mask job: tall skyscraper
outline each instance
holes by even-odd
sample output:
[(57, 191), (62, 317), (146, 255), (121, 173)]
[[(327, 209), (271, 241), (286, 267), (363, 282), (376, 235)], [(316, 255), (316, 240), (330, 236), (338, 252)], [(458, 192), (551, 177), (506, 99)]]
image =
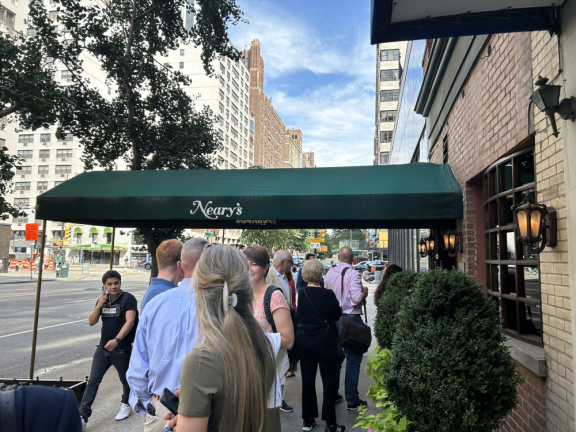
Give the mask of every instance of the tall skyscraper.
[(260, 44), (258, 40), (251, 41), (251, 48), (241, 52), (250, 71), (250, 111), (255, 115), (254, 144), (254, 165), (259, 165), (265, 168), (283, 168), (285, 165), (283, 150), (285, 142), (285, 135), (286, 127), (273, 107), (271, 98), (269, 99), (264, 92), (264, 61), (261, 55)]
[(386, 165), (390, 163), (390, 152), (396, 126), (396, 121), (399, 103), (401, 99), (401, 86), (403, 82), (404, 65), (409, 42), (395, 42), (391, 43), (378, 44), (376, 53), (377, 57), (376, 64), (377, 64), (375, 116), (374, 165)]
[(286, 168), (300, 168), (302, 165), (301, 161), (302, 157), (302, 138), (303, 138), (301, 130), (297, 129), (292, 130), (288, 129), (285, 135), (285, 143), (283, 151), (284, 155), (284, 162)]

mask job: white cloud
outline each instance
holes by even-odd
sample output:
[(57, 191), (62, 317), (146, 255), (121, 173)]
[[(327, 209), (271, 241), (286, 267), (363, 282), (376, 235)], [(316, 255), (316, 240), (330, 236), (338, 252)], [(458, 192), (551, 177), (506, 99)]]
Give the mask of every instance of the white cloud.
[[(320, 166), (372, 165), (374, 136), (375, 48), (368, 43), (368, 21), (366, 27), (359, 30), (351, 26), (340, 27), (338, 34), (325, 33), (297, 16), (279, 10), (268, 3), (259, 1), (255, 4), (240, 4), (250, 24), (230, 29), (231, 39), (240, 50), (254, 39), (260, 40), (265, 67), (265, 90), (268, 97), (272, 97), (275, 109), (287, 127), (302, 129), (304, 136), (304, 151), (314, 151), (316, 164)], [(314, 74), (316, 79), (305, 81), (301, 78), (306, 74)]]

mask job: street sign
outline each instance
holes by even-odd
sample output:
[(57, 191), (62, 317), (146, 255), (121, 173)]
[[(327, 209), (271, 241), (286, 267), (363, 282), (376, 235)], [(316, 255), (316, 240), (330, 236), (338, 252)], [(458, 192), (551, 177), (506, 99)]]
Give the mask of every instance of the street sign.
[(26, 224), (25, 233), (25, 237), (26, 241), (38, 241), (39, 223), (32, 223), (30, 224)]
[(320, 243), (316, 242), (311, 242), (310, 244), (310, 248), (313, 249), (319, 249), (321, 247)]
[(327, 246), (322, 245), (320, 249), (321, 252), (327, 252), (328, 249)]
[(319, 243), (321, 242), (321, 239), (319, 238), (310, 238), (310, 242)]

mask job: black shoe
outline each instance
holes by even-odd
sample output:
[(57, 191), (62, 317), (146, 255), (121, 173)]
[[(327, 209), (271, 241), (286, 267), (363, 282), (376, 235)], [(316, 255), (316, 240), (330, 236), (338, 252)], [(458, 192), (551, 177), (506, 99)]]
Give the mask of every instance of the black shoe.
[(346, 429), (347, 428), (343, 425), (336, 425), (330, 426), (326, 425), (325, 432), (344, 432)]
[(348, 404), (347, 409), (351, 411), (356, 411), (363, 407), (367, 406), (368, 403), (366, 401), (360, 400), (359, 401), (357, 404)]
[(335, 398), (335, 404), (337, 404), (343, 401), (343, 396), (339, 394), (337, 394)]
[(316, 421), (315, 419), (312, 419), (308, 420), (304, 420), (303, 425), (303, 431), (311, 431), (316, 425)]

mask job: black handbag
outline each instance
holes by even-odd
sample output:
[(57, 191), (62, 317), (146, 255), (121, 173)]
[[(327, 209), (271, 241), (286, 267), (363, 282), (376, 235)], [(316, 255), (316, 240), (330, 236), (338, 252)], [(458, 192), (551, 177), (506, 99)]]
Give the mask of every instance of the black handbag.
[[(368, 325), (357, 323), (353, 321), (345, 319), (341, 319), (340, 324), (338, 338), (339, 343), (346, 349), (363, 354), (367, 352), (371, 344), (372, 338), (371, 329)], [(344, 276), (349, 267), (343, 269), (341, 276), (341, 301), (343, 305), (344, 293), (344, 285), (343, 287)], [(366, 322), (368, 322), (365, 300), (363, 304)]]

